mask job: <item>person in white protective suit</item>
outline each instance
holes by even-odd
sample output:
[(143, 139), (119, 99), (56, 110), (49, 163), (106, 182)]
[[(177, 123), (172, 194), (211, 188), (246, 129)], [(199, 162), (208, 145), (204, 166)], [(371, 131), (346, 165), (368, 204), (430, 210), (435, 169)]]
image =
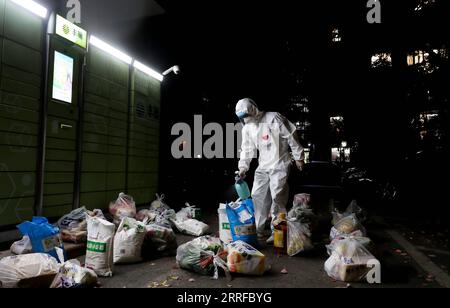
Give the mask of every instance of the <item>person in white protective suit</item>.
[[(259, 166), (256, 170), (252, 192), (252, 197), (254, 202), (257, 233), (260, 240), (266, 238), (265, 227), (270, 213), (273, 220), (277, 218), (279, 214), (285, 213), (289, 195), (288, 179), (293, 160), (300, 171), (304, 170), (304, 150), (299, 141), (296, 130), (296, 126), (279, 113), (260, 111), (254, 101), (250, 99), (241, 99), (236, 106), (236, 114), (244, 125), (242, 132), (242, 142), (241, 155), (239, 163), (239, 177), (244, 178), (249, 170), (251, 162), (259, 151)], [(273, 243), (273, 235), (267, 241), (268, 245)]]

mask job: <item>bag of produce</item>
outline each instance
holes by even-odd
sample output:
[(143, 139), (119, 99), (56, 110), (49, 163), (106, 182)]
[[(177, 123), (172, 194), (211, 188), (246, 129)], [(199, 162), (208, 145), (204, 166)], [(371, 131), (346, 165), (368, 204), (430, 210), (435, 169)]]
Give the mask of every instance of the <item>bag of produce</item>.
[(329, 251), (331, 251), (331, 255), (325, 264), (325, 270), (330, 277), (336, 280), (346, 282), (357, 282), (365, 279), (370, 270), (368, 263), (376, 259), (360, 242), (352, 238), (348, 238), (340, 241), (338, 241), (328, 247)]
[(307, 251), (313, 249), (313, 245), (311, 241), (311, 233), (309, 227), (301, 222), (294, 219), (288, 219), (287, 223), (288, 227), (287, 238), (287, 244), (288, 246), (287, 251), (288, 255), (292, 257), (302, 252)]
[(86, 268), (83, 268), (78, 260), (71, 260), (66, 262), (60, 267), (59, 272), (56, 276), (51, 285), (50, 288), (59, 288), (63, 289), (74, 288), (84, 288), (95, 287), (98, 282), (98, 278), (94, 271)]
[(267, 261), (265, 255), (264, 255), (253, 247), (246, 243), (241, 241), (237, 241), (232, 243), (227, 246), (228, 250), (227, 265), (230, 273), (234, 273), (250, 275), (261, 276), (265, 273), (268, 268), (266, 263)]
[(111, 202), (109, 206), (109, 210), (114, 219), (114, 223), (117, 227), (121, 223), (122, 219), (126, 217), (131, 218), (135, 218), (137, 210), (136, 209), (136, 205), (134, 201), (133, 197), (127, 195), (123, 193), (120, 193), (118, 199), (113, 203)]
[(115, 235), (114, 240), (114, 264), (123, 263), (134, 263), (142, 261), (141, 253), (144, 240), (146, 234), (146, 230), (145, 225), (141, 222), (139, 222), (132, 218), (124, 217)]
[(177, 240), (174, 232), (171, 228), (167, 228), (154, 224), (149, 225), (145, 226), (146, 230), (146, 234), (143, 245), (142, 250), (142, 255), (144, 259), (150, 259), (156, 256), (167, 254), (170, 255), (175, 254), (178, 247)]
[(204, 236), (196, 239), (177, 248), (177, 255), (176, 259), (179, 266), (183, 269), (195, 272), (202, 275), (211, 276), (215, 279), (219, 279), (219, 268), (223, 269), (227, 275), (228, 271), (226, 264), (227, 253), (221, 243), (220, 239), (208, 236)]
[(87, 215), (87, 229), (88, 235), (86, 259), (86, 268), (94, 270), (97, 275), (103, 277), (109, 277), (113, 275), (113, 244), (115, 229), (115, 225), (103, 219)]
[(156, 194), (156, 200), (152, 202), (152, 203), (150, 207), (150, 211), (159, 213), (160, 214), (167, 210), (170, 210), (170, 207), (166, 204), (164, 202), (164, 198), (165, 198), (164, 194), (160, 196), (161, 195)]
[(361, 224), (356, 215), (357, 214), (351, 214), (351, 215), (344, 217), (335, 224), (332, 228), (330, 234), (330, 239), (332, 240), (340, 236), (345, 235), (351, 234), (358, 231), (363, 235), (361, 236), (365, 236), (366, 232), (364, 227)]

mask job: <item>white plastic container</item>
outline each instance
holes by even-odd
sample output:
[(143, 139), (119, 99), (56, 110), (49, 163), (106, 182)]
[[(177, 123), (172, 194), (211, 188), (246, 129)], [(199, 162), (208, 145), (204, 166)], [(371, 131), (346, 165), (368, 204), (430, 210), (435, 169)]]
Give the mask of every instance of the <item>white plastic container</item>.
[(224, 244), (228, 244), (232, 242), (233, 242), (230, 225), (228, 217), (226, 210), (226, 204), (220, 204), (218, 211), (219, 219), (219, 235), (220, 239)]

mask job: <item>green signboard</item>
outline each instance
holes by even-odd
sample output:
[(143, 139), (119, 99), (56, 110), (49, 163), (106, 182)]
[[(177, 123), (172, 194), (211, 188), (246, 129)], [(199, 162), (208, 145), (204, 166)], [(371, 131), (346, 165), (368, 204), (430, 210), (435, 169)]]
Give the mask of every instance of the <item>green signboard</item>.
[(62, 17), (58, 15), (56, 17), (56, 28), (55, 30), (56, 34), (68, 40), (85, 49), (87, 48), (87, 31), (81, 28)]

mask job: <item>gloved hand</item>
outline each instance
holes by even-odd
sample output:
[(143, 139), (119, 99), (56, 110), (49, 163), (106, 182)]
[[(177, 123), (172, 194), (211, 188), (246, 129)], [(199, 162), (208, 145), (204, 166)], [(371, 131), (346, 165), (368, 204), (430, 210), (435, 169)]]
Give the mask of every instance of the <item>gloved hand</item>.
[(247, 176), (246, 175), (247, 170), (242, 168), (237, 172), (237, 175), (242, 179), (243, 179)]
[(300, 171), (303, 171), (305, 167), (305, 161), (303, 160), (298, 160), (300, 161), (295, 161), (295, 163), (297, 167)]

